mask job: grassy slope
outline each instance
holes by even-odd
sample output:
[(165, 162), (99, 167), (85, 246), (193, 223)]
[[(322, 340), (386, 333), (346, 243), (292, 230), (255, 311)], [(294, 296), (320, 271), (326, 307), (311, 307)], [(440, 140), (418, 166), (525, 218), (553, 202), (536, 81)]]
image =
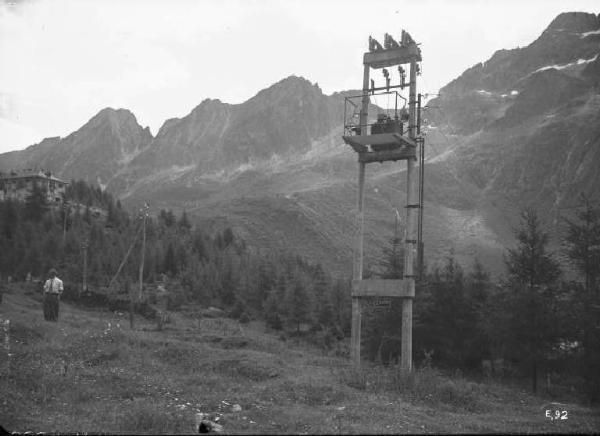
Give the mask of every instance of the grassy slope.
[[(478, 384), (458, 378), (449, 379), (428, 371), (417, 372), (413, 377), (401, 377), (396, 371), (373, 368), (362, 372), (354, 371), (343, 358), (329, 356), (309, 346), (280, 340), (257, 324), (242, 327), (234, 320), (198, 318), (193, 312), (173, 314), (173, 322), (162, 332), (154, 331), (154, 325), (136, 318), (136, 330), (130, 331), (125, 316), (109, 312), (84, 310), (62, 303), (60, 323), (44, 322), (38, 297), (26, 294), (22, 289), (13, 287), (0, 306), (1, 317), (11, 321), (10, 360), (5, 349), (0, 350), (0, 423), (9, 431), (33, 431), (163, 433), (194, 433), (194, 416), (197, 411), (219, 414), (226, 433), (287, 433), (526, 432), (591, 432), (600, 430), (599, 411), (572, 404), (562, 406), (569, 411), (569, 419), (558, 423), (547, 422), (541, 407), (549, 400), (495, 384)], [(241, 404), (242, 412), (231, 412), (232, 404)]]

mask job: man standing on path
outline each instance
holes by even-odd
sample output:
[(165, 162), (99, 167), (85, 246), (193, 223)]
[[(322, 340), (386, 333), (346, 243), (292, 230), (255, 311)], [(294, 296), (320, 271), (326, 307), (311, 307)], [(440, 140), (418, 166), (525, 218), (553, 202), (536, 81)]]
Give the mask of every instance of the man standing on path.
[(59, 305), (59, 300), (63, 290), (63, 283), (57, 276), (57, 271), (53, 267), (49, 272), (50, 278), (44, 283), (44, 299), (43, 308), (45, 321), (58, 321)]

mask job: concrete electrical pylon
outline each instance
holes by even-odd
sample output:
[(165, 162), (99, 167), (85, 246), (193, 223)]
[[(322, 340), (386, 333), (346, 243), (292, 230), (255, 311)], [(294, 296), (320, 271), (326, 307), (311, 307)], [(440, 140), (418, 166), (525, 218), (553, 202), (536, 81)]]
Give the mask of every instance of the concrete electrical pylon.
[[(361, 356), (361, 306), (367, 298), (402, 298), (402, 333), (401, 368), (408, 371), (412, 370), (412, 305), (415, 294), (416, 261), (422, 262), (422, 226), (424, 141), (420, 134), (420, 95), (417, 99), (417, 78), (421, 56), (419, 47), (407, 32), (403, 31), (401, 41), (397, 42), (386, 33), (384, 46), (369, 36), (369, 52), (364, 54), (363, 63), (364, 69), (362, 95), (345, 98), (344, 141), (357, 152), (359, 167), (356, 225), (357, 229), (353, 259), (351, 356), (354, 363), (360, 366)], [(404, 274), (402, 279), (363, 279), (364, 223), (364, 192), (366, 164), (370, 163), (401, 160), (407, 161), (407, 188)], [(378, 113), (376, 121), (369, 122), (370, 96), (381, 95), (394, 96), (395, 102), (392, 118), (389, 107)], [(371, 69), (382, 69), (386, 85), (378, 88), (370, 76)], [(398, 107), (398, 99), (407, 100), (397, 91), (409, 87), (408, 110)], [(399, 85), (391, 85), (389, 67), (398, 66)], [(356, 110), (359, 106), (351, 100), (361, 99), (358, 125), (355, 121)], [(405, 79), (404, 64), (409, 64), (409, 83)], [(348, 108), (355, 111), (348, 117)]]

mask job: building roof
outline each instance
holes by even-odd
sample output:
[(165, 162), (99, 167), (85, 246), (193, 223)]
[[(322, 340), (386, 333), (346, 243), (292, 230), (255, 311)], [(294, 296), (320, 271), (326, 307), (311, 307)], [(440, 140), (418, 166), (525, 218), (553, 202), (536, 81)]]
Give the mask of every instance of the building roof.
[(39, 178), (48, 179), (60, 183), (64, 184), (68, 184), (68, 183), (54, 176), (50, 171), (46, 171), (39, 169), (23, 169), (21, 170), (12, 170), (8, 173), (0, 173), (0, 180), (14, 180), (28, 178)]

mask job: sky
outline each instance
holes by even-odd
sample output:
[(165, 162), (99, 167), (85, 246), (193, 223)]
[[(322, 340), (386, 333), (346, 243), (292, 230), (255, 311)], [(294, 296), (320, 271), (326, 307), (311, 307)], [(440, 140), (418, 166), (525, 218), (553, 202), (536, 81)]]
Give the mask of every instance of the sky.
[(347, 89), (359, 89), (362, 83), (362, 54), (367, 51), (369, 34), (382, 42), (386, 31), (399, 40), (401, 29), (406, 29), (421, 46), (423, 57), (420, 93), (434, 93), (469, 67), (486, 60), (497, 50), (526, 46), (539, 36), (557, 14), (568, 11), (600, 12), (599, 0), (511, 0), (497, 1), (475, 0), (363, 0), (46, 0), (0, 0), (0, 152), (22, 149), (47, 137), (66, 136), (79, 128), (104, 107), (131, 109), (141, 126), (149, 126), (154, 135), (168, 118), (185, 116), (205, 98), (215, 98), (228, 103), (241, 103), (275, 82), (293, 74), (317, 83), (326, 94)]

